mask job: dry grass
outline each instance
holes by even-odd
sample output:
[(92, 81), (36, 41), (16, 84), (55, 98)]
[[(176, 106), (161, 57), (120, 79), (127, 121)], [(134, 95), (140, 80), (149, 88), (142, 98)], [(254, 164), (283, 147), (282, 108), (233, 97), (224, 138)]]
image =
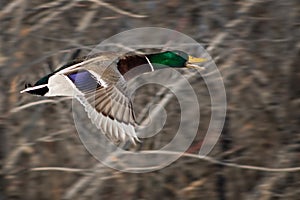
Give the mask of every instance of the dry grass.
[[(300, 181), (299, 171), (300, 119), (299, 113), (300, 103), (300, 41), (300, 4), (298, 0), (282, 1), (232, 1), (228, 0), (212, 1), (205, 0), (186, 3), (182, 1), (102, 1), (98, 0), (84, 1), (46, 1), (5, 0), (0, 3), (1, 7), (0, 14), (0, 108), (1, 112), (0, 121), (0, 157), (1, 163), (0, 198), (17, 199), (181, 199), (300, 199), (299, 191)], [(205, 45), (216, 62), (225, 82), (228, 101), (228, 114), (224, 130), (220, 139), (208, 158), (200, 159), (194, 155), (201, 145), (201, 136), (198, 137), (186, 154), (170, 166), (158, 171), (142, 174), (123, 173), (103, 166), (89, 154), (81, 143), (75, 129), (71, 111), (71, 100), (58, 98), (48, 99), (19, 94), (25, 83), (35, 81), (61, 64), (69, 61), (74, 57), (87, 54), (92, 47), (108, 37), (124, 30), (143, 26), (159, 26), (177, 30), (189, 35)], [(207, 129), (210, 113), (208, 108), (209, 100), (204, 95), (206, 91), (202, 80), (191, 80), (193, 87), (198, 88), (201, 101), (201, 121), (199, 131)], [(176, 120), (180, 113), (174, 107), (179, 106), (175, 99), (171, 98), (165, 105), (170, 114), (164, 133), (172, 133), (176, 127)], [(145, 88), (136, 98), (136, 109), (141, 110), (150, 101), (149, 97), (156, 93), (156, 88)], [(155, 149), (170, 139), (167, 134), (163, 134), (153, 139), (145, 140), (142, 150)], [(77, 49), (81, 49), (80, 55), (75, 54)]]

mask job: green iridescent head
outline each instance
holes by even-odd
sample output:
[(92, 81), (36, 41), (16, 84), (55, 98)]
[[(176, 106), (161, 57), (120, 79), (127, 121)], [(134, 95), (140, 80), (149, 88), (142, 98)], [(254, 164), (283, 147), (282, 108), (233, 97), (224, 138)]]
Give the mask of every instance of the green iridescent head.
[[(171, 67), (178, 68), (182, 68), (186, 67), (191, 68), (195, 68), (200, 67), (194, 64), (195, 63), (200, 63), (205, 61), (207, 59), (201, 58), (197, 58), (193, 57), (182, 51), (176, 50), (172, 50), (174, 51), (167, 51), (159, 53), (147, 55), (147, 57), (152, 64), (153, 64), (155, 65), (152, 67), (156, 68)], [(158, 64), (159, 65), (156, 65), (154, 64)]]

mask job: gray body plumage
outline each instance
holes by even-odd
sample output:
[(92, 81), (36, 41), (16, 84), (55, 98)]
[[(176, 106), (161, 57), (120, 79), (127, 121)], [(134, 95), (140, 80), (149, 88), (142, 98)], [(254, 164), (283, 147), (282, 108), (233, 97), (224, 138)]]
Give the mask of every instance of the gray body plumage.
[[(99, 54), (95, 57), (90, 58), (83, 61), (62, 69), (58, 71), (48, 78), (48, 83), (44, 85), (50, 90), (43, 96), (71, 96), (76, 98), (84, 107), (90, 119), (102, 133), (115, 141), (124, 141), (128, 139), (134, 143), (138, 139), (134, 129), (136, 125), (133, 109), (126, 87), (126, 81), (119, 71), (117, 70), (118, 54), (114, 53), (106, 54)], [(80, 77), (82, 74), (86, 76), (87, 74), (93, 78), (94, 83), (84, 83), (85, 80), (81, 81)], [(38, 86), (34, 86), (21, 91), (24, 92), (29, 92)], [(83, 91), (81, 88), (79, 86), (85, 86)]]
[(138, 49), (140, 50), (129, 52), (124, 54), (109, 52), (100, 53), (82, 60), (75, 60), (72, 64), (68, 64), (60, 68), (36, 82), (34, 86), (31, 85), (22, 91), (37, 95), (46, 96), (71, 96), (76, 98), (84, 107), (91, 121), (105, 134), (110, 138), (116, 141), (124, 141), (128, 139), (134, 143), (138, 139), (135, 130), (136, 123), (131, 101), (128, 92), (126, 82), (136, 76), (143, 73), (149, 72), (167, 67), (183, 68), (181, 67), (198, 68), (200, 67), (192, 63), (202, 62), (206, 59), (192, 57), (184, 52), (176, 50), (172, 51), (162, 51), (158, 49)]

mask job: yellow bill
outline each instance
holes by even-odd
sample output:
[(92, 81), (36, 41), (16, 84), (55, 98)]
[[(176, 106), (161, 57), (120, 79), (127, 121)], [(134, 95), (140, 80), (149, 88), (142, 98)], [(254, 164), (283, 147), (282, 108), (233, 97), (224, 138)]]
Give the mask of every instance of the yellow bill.
[(203, 67), (199, 66), (196, 64), (194, 63), (199, 63), (206, 62), (207, 60), (206, 58), (202, 58), (194, 57), (189, 55), (188, 58), (188, 62), (187, 60), (186, 67), (188, 68), (203, 69)]

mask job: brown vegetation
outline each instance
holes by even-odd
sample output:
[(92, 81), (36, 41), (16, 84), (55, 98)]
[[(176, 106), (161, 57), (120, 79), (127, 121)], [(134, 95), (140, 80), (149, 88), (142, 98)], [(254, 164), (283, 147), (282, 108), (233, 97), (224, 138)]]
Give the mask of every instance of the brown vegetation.
[[(2, 0), (0, 14), (0, 106), (1, 113), (0, 120), (0, 156), (1, 164), (0, 199), (192, 199), (300, 199), (300, 156), (300, 125), (300, 67), (300, 2), (296, 0), (283, 1), (241, 0), (236, 1), (224, 0), (214, 1), (206, 0), (183, 1), (175, 0), (159, 1), (155, 0), (143, 1), (104, 1), (100, 0), (78, 1), (68, 1), (64, 0), (48, 1)], [(70, 98), (55, 98), (49, 99), (19, 94), (25, 83), (34, 81), (76, 56), (77, 49), (81, 49), (80, 55), (84, 55), (95, 45), (107, 38), (122, 31), (143, 26), (157, 26), (173, 29), (185, 33), (206, 46), (207, 50), (214, 59), (224, 79), (228, 101), (227, 120), (221, 137), (209, 157), (202, 159), (187, 154), (166, 168), (154, 172), (141, 174), (123, 173), (104, 166), (91, 156), (85, 149), (77, 135), (72, 116)], [(172, 108), (178, 104), (173, 98), (166, 107), (170, 112), (170, 119), (165, 130), (172, 133), (177, 126), (172, 117), (176, 118), (180, 113)], [(144, 97), (156, 93), (156, 88), (145, 88), (135, 101), (136, 109), (141, 109), (151, 99)], [(199, 130), (207, 128), (209, 113), (206, 107), (208, 99), (200, 96), (203, 108), (203, 115)], [(144, 150), (161, 146), (160, 141), (168, 140), (166, 135), (145, 142)], [(195, 153), (201, 145), (197, 139), (188, 152)], [(195, 88), (204, 88), (201, 81), (193, 80)]]

